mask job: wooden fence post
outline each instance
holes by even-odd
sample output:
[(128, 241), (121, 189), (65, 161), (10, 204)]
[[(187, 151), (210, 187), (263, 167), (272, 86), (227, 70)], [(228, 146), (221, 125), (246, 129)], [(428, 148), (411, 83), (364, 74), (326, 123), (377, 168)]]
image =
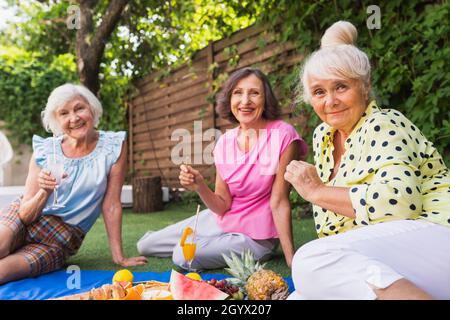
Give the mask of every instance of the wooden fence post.
[[(210, 66), (214, 63), (214, 43), (213, 41), (209, 41), (207, 52), (207, 70), (210, 70)], [(209, 87), (208, 94), (210, 96), (214, 93), (213, 88), (213, 83), (215, 76), (215, 71), (213, 70), (212, 69), (208, 76)], [(216, 127), (216, 119), (215, 104), (211, 102), (209, 106), (212, 109), (213, 125), (214, 130)]]
[(133, 158), (134, 160), (133, 151), (134, 153), (133, 146), (134, 142), (133, 141), (133, 101), (128, 104), (129, 106), (128, 114), (129, 118), (129, 137), (128, 141), (129, 145), (129, 171), (131, 171), (131, 177), (133, 177), (135, 173), (134, 164)]

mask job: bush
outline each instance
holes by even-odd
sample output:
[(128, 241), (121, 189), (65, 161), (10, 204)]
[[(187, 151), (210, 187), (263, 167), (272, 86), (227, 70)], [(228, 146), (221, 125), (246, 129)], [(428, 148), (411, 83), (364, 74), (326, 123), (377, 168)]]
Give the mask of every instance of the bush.
[(73, 82), (77, 80), (75, 60), (74, 56), (70, 54), (64, 54), (55, 56), (51, 62), (47, 62), (38, 54), (32, 53), (13, 47), (0, 47), (0, 112), (2, 119), (5, 123), (4, 127), (9, 131), (11, 140), (14, 145), (24, 143), (31, 144), (31, 139), (33, 134), (43, 135), (47, 134), (42, 126), (41, 117), (41, 112), (45, 106), (50, 93), (54, 88), (67, 82)]
[[(43, 129), (40, 115), (46, 104), (49, 95), (54, 88), (68, 82), (79, 83), (74, 55), (68, 54), (56, 55), (51, 59), (38, 53), (30, 52), (14, 47), (0, 47), (0, 111), (5, 129), (7, 129), (13, 145), (24, 144), (31, 144), (32, 134), (45, 136), (50, 134)], [(106, 130), (127, 130), (126, 105), (123, 101), (126, 99), (129, 79), (124, 77), (109, 75), (103, 79), (103, 83), (100, 93), (100, 98), (103, 108), (103, 114), (99, 127)]]
[[(369, 5), (363, 2), (345, 1), (334, 2), (324, 1), (309, 1), (267, 0), (266, 8), (259, 22), (271, 24), (279, 42), (292, 41), (297, 43), (298, 51), (306, 55), (319, 47), (321, 36), (326, 29), (338, 20), (346, 20), (352, 22), (358, 29), (358, 46), (367, 53), (372, 64), (372, 86), (380, 106), (397, 109), (403, 113), (420, 128), (426, 137), (433, 142), (444, 157), (446, 164), (450, 165), (450, 151), (450, 126), (448, 101), (450, 97), (450, 73), (446, 71), (450, 55), (449, 37), (450, 33), (450, 25), (448, 17), (450, 13), (450, 3), (446, 1), (413, 1), (394, 0), (379, 4), (381, 15), (381, 29), (368, 29), (366, 22), (370, 15), (366, 12)], [(287, 96), (299, 82), (298, 67), (285, 74), (278, 74), (276, 86), (281, 86)], [(303, 112), (310, 114), (310, 126), (314, 127), (319, 121), (309, 105), (300, 104), (296, 107)], [(299, 128), (311, 146), (311, 128)], [(282, 79), (293, 79), (287, 82)]]
[[(204, 208), (205, 208), (205, 204), (204, 206), (203, 202), (197, 192), (188, 190), (186, 190), (181, 193), (181, 203), (184, 205), (190, 206), (195, 205), (195, 206), (199, 204)], [(215, 188), (215, 184), (206, 180), (206, 183), (210, 189), (214, 192)]]

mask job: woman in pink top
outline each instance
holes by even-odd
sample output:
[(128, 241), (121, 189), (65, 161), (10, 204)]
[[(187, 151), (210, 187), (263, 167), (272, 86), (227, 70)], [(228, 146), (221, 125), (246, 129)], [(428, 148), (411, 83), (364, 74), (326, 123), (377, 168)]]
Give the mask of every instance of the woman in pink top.
[[(233, 73), (225, 84), (218, 98), (217, 111), (220, 116), (239, 125), (221, 136), (214, 149), (214, 157), (216, 168), (215, 192), (208, 188), (201, 173), (190, 166), (180, 165), (180, 184), (187, 189), (196, 191), (208, 208), (200, 213), (198, 222), (196, 239), (197, 245), (196, 255), (191, 267), (195, 269), (208, 269), (224, 267), (225, 263), (222, 254), (228, 254), (232, 251), (239, 253), (248, 248), (258, 260), (268, 260), (280, 243), (288, 266), (290, 267), (294, 252), (289, 194), (290, 186), (283, 178), (287, 164), (292, 160), (305, 157), (308, 147), (291, 125), (279, 119), (280, 109), (266, 76), (258, 69), (244, 68)], [(148, 232), (138, 243), (138, 250), (142, 255), (165, 256), (172, 254), (174, 263), (182, 267), (186, 266), (179, 242), (182, 230), (188, 226), (194, 227), (194, 216), (156, 232)]]

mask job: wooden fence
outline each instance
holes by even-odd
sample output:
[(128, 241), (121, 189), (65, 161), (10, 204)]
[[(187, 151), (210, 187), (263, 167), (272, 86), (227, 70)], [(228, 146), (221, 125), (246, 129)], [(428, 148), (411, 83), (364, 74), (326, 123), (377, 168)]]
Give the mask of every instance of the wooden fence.
[[(129, 156), (130, 164), (135, 176), (161, 176), (163, 185), (171, 187), (180, 187), (178, 180), (179, 165), (173, 162), (171, 156), (174, 147), (181, 146), (179, 140), (171, 141), (172, 134), (178, 129), (185, 129), (194, 134), (194, 121), (201, 121), (203, 131), (214, 127), (222, 132), (234, 126), (227, 121), (217, 117), (211, 100), (221, 76), (247, 66), (257, 67), (267, 74), (285, 73), (287, 69), (299, 64), (303, 58), (292, 43), (277, 43), (269, 30), (261, 26), (252, 26), (235, 33), (227, 38), (211, 43), (205, 48), (197, 52), (190, 63), (181, 66), (167, 75), (162, 71), (153, 73), (137, 82), (138, 94), (130, 103), (129, 122)], [(283, 119), (295, 125), (304, 125), (306, 120), (300, 116), (294, 117), (290, 106), (283, 106)], [(194, 164), (210, 182), (214, 182), (215, 172), (214, 164)], [(195, 156), (201, 158), (201, 154), (195, 154), (194, 142), (206, 148), (212, 141), (202, 141), (201, 138), (191, 142), (191, 164)], [(278, 91), (274, 88), (278, 98), (282, 100)]]

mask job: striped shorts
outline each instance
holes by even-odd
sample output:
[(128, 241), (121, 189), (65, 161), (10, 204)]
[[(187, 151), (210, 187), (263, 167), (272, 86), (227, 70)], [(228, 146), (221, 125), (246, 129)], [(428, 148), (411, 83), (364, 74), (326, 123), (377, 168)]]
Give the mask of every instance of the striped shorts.
[(14, 237), (11, 249), (12, 254), (19, 254), (25, 257), (30, 266), (30, 276), (36, 276), (42, 274), (48, 273), (63, 267), (67, 258), (77, 252), (83, 241), (85, 234), (80, 228), (64, 223), (60, 217), (48, 215), (42, 215), (35, 221), (26, 227), (19, 218), (20, 198), (5, 208), (0, 213), (0, 223), (13, 231)]

